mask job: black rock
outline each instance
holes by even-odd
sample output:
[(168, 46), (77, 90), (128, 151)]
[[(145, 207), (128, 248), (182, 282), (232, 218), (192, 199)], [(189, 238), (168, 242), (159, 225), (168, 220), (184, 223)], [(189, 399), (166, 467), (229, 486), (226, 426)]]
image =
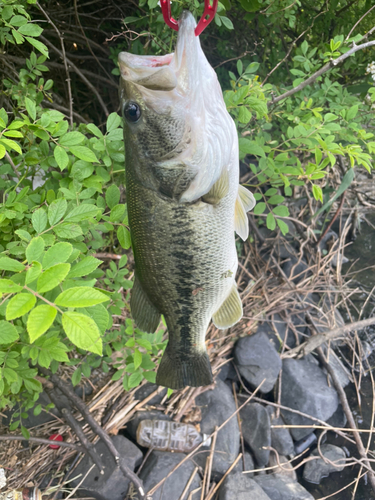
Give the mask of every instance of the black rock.
[(255, 388), (265, 379), (260, 389), (261, 392), (266, 393), (270, 392), (273, 388), (275, 384), (281, 368), (281, 360), (275, 348), (265, 334), (260, 331), (252, 335), (240, 338), (237, 342), (234, 348), (234, 359), (240, 373), (248, 382), (251, 386)]
[(225, 381), (228, 377), (229, 371), (231, 366), (231, 362), (227, 362), (226, 364), (221, 367), (217, 377), (223, 381)]
[[(152, 488), (168, 475), (186, 456), (184, 453), (177, 453), (154, 451), (150, 455), (139, 475), (140, 479), (143, 481), (145, 492), (149, 492)], [(179, 500), (179, 499), (195, 468), (194, 462), (188, 460), (178, 468), (152, 496), (152, 500)], [(186, 498), (188, 497), (190, 492), (200, 487), (200, 476), (196, 474), (189, 488)]]
[(346, 426), (347, 422), (347, 418), (343, 410), (341, 403), (340, 402), (337, 409), (333, 415), (327, 420), (327, 424), (331, 425), (333, 427), (339, 428), (343, 428)]
[[(336, 466), (330, 463), (326, 462), (321, 458), (307, 462), (304, 468), (303, 474), (303, 478), (307, 481), (314, 484), (319, 484), (322, 478), (326, 477), (333, 472), (339, 472), (343, 470), (345, 466), (346, 456), (345, 452), (343, 449), (331, 444), (323, 444), (320, 449), (323, 456), (327, 458), (330, 462), (334, 462)], [(320, 455), (317, 449), (311, 453), (311, 456), (318, 456)]]
[[(245, 469), (243, 469), (243, 461), (241, 456), (241, 458), (235, 467), (232, 472), (233, 474), (237, 472), (250, 471), (254, 470), (255, 468), (254, 460), (249, 452), (245, 451), (244, 456), (245, 465)], [(254, 476), (254, 472), (250, 472), (245, 475), (250, 478)]]
[(270, 449), (263, 449), (263, 447), (271, 447), (271, 432), (269, 415), (265, 407), (257, 403), (248, 403), (240, 412), (241, 422), (243, 438), (253, 453), (258, 466), (262, 467), (268, 464), (270, 452)]
[(159, 387), (158, 385), (150, 383), (146, 383), (146, 384), (142, 386), (136, 391), (134, 396), (136, 400), (142, 401), (150, 395), (159, 388), (159, 392), (152, 398), (147, 402), (146, 406), (148, 405), (150, 406), (160, 404), (164, 397), (167, 392), (166, 388)]
[(310, 434), (303, 438), (295, 442), (295, 454), (298, 455), (302, 453), (314, 443), (316, 442), (318, 438), (317, 437), (315, 433), (310, 433)]
[[(219, 426), (235, 413), (236, 407), (233, 395), (231, 389), (220, 379), (216, 381), (216, 387), (201, 394), (196, 399), (196, 404), (201, 410), (202, 417), (200, 425), (202, 433), (209, 435), (214, 431), (216, 426)], [(227, 470), (237, 457), (239, 452), (239, 440), (240, 436), (237, 418), (234, 415), (228, 422), (218, 433), (216, 443), (212, 467), (213, 477), (221, 477)], [(195, 460), (200, 466), (204, 468), (209, 451), (195, 455)], [(202, 448), (207, 451), (207, 446)]]
[(74, 390), (74, 391), (78, 397), (83, 398), (83, 396), (88, 396), (92, 394), (93, 390), (93, 389), (90, 383), (86, 381), (84, 381), (83, 384), (81, 384), (75, 387)]
[(308, 265), (304, 259), (300, 260), (295, 257), (291, 257), (283, 266), (283, 270), (286, 276), (290, 279), (296, 284), (303, 280), (307, 277), (311, 275), (311, 271), (307, 271), (308, 269)]
[[(304, 359), (297, 360), (293, 359), (285, 359), (283, 362), (283, 370), (281, 392), (281, 404), (319, 419), (325, 421), (331, 417), (338, 407), (338, 397), (334, 388), (328, 386), (326, 376), (320, 368), (320, 367)], [(286, 410), (282, 410), (282, 414), (285, 421), (290, 425), (313, 425), (315, 422), (308, 418)], [(307, 428), (292, 428), (291, 433), (294, 439), (298, 440), (302, 439), (311, 433), (311, 429)]]
[(269, 474), (267, 475), (256, 476), (254, 479), (262, 488), (267, 494), (271, 500), (314, 500), (314, 497), (301, 485), (288, 477), (275, 474)]
[(296, 346), (297, 342), (301, 340), (302, 336), (306, 331), (306, 326), (303, 325), (304, 319), (303, 315), (293, 315), (289, 318), (289, 322), (294, 324), (294, 331), (292, 328), (286, 321), (282, 319), (280, 315), (276, 313), (272, 317), (272, 321), (276, 331), (276, 333), (271, 324), (264, 324), (259, 328), (267, 334), (271, 342), (279, 353), (284, 342), (290, 349)]
[(286, 259), (296, 255), (296, 250), (290, 242), (286, 241), (280, 242), (278, 239), (274, 247), (274, 253), (280, 257), (280, 259)]
[(269, 496), (267, 495), (257, 483), (246, 474), (242, 474), (241, 472), (236, 472), (236, 473), (228, 475), (221, 486), (219, 494), (219, 500), (270, 500)]
[(294, 443), (290, 433), (287, 428), (273, 428), (272, 425), (284, 425), (284, 420), (280, 417), (276, 417), (275, 414), (274, 408), (268, 405), (266, 408), (270, 418), (271, 426), (271, 446), (281, 455), (287, 456), (290, 455), (294, 455)]
[(137, 411), (132, 419), (126, 425), (126, 430), (130, 437), (134, 440), (136, 440), (136, 435), (138, 427), (141, 421), (146, 420), (166, 420), (170, 421), (171, 417), (167, 415), (160, 411), (154, 410), (150, 410), (146, 411)]
[[(96, 465), (87, 476), (85, 476), (94, 463), (87, 453), (74, 471), (74, 475), (75, 479), (70, 483), (74, 488), (80, 484), (77, 494), (83, 497), (92, 497), (98, 500), (123, 500), (127, 492), (129, 486), (130, 480), (126, 478), (116, 464), (113, 456), (108, 450), (105, 444), (100, 439), (95, 446), (95, 449), (102, 461), (104, 468), (104, 474), (101, 475)], [(141, 452), (132, 442), (120, 434), (111, 438), (120, 456), (128, 467), (133, 471), (142, 461), (143, 456)], [(82, 484), (81, 483), (83, 476), (85, 478)]]

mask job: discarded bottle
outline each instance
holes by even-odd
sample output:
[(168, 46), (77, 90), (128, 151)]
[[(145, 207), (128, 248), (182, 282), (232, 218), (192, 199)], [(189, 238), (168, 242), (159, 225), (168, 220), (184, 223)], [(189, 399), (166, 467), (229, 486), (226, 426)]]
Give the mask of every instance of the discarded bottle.
[(201, 443), (205, 436), (202, 437), (193, 425), (168, 421), (162, 420), (144, 420), (140, 422), (137, 431), (137, 441), (139, 445), (159, 451), (167, 451), (188, 452), (192, 450)]
[(40, 489), (36, 488), (25, 488), (21, 490), (16, 490), (10, 491), (6, 493), (0, 493), (0, 500), (42, 500), (42, 493)]

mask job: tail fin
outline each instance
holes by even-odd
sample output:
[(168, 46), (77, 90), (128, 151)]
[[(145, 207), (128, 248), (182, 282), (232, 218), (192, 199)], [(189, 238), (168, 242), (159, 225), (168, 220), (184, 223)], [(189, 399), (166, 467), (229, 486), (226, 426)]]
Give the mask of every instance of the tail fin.
[(162, 358), (157, 374), (156, 379), (156, 384), (173, 389), (180, 389), (189, 386), (196, 387), (208, 385), (213, 382), (211, 367), (207, 352), (198, 352), (182, 358), (178, 355), (173, 355), (169, 352), (167, 347)]

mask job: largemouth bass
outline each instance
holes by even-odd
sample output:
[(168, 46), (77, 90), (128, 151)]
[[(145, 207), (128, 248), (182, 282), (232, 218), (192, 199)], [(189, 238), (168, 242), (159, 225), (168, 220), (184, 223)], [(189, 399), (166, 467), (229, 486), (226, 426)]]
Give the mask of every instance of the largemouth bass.
[(176, 390), (186, 386), (202, 386), (212, 383), (212, 373), (205, 345), (205, 335), (211, 318), (217, 327), (223, 329), (233, 326), (242, 316), (242, 306), (235, 280), (238, 263), (235, 245), (235, 231), (245, 240), (248, 236), (248, 222), (246, 212), (254, 206), (255, 200), (251, 193), (239, 185), (238, 139), (235, 125), (226, 109), (220, 86), (213, 68), (209, 64), (194, 33), (196, 24), (192, 14), (184, 12), (180, 21), (175, 53), (162, 56), (139, 56), (124, 52), (119, 54), (121, 77), (120, 95), (122, 103), (126, 160), (126, 189), (130, 229), (135, 262), (135, 278), (130, 304), (133, 317), (138, 327), (145, 332), (155, 332), (163, 313), (168, 328), (169, 340), (158, 370), (156, 383)]

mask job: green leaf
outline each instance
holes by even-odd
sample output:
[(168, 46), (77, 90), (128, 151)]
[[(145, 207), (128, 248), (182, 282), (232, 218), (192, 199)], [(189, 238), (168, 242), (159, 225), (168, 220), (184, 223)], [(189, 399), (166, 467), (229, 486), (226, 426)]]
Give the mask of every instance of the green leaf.
[(86, 276), (95, 270), (102, 262), (102, 261), (91, 256), (87, 256), (75, 265), (70, 271), (67, 278), (70, 278)]
[(23, 35), (35, 37), (39, 37), (43, 30), (41, 27), (36, 24), (32, 23), (27, 23), (29, 24), (25, 24), (18, 29), (19, 33)]
[(20, 154), (22, 154), (22, 150), (18, 143), (13, 140), (9, 139), (5, 139), (3, 136), (1, 140), (0, 138), (0, 142), (6, 147), (15, 151)]
[(143, 377), (149, 382), (154, 384), (156, 381), (156, 372), (152, 371), (144, 371), (143, 373)]
[(106, 125), (107, 131), (108, 132), (109, 132), (119, 127), (121, 123), (121, 118), (115, 111), (108, 116)]
[(12, 281), (8, 279), (0, 279), (0, 293), (6, 293), (4, 294), (12, 293), (16, 293), (22, 290), (23, 288), (22, 286), (18, 285)]
[(142, 362), (142, 355), (140, 351), (136, 348), (135, 349), (133, 355), (134, 365), (136, 370), (141, 364)]
[(249, 111), (247, 107), (243, 106), (240, 106), (239, 109), (238, 119), (241, 123), (245, 124), (249, 122), (252, 116), (251, 112)]
[(278, 206), (273, 208), (272, 211), (275, 215), (282, 217), (288, 217), (289, 215), (289, 210), (286, 206), (282, 205), (280, 205)]
[(285, 200), (284, 196), (278, 195), (273, 195), (275, 196), (271, 196), (268, 200), (268, 203), (272, 205), (277, 205), (281, 203)]
[(47, 304), (38, 306), (30, 312), (27, 322), (27, 330), (29, 334), (30, 343), (32, 343), (49, 329), (53, 323), (57, 313), (57, 310), (53, 307)]
[(119, 202), (120, 200), (120, 191), (118, 187), (114, 184), (112, 184), (107, 190), (105, 195), (105, 199), (107, 204), (110, 209), (114, 208)]
[(73, 209), (73, 210), (66, 215), (65, 220), (67, 222), (79, 222), (86, 219), (91, 218), (96, 216), (100, 209), (96, 205), (82, 204)]
[(34, 307), (36, 302), (36, 298), (33, 294), (27, 293), (20, 293), (13, 297), (9, 302), (6, 309), (6, 319), (9, 320), (15, 319), (22, 316), (30, 311)]
[(349, 187), (354, 179), (355, 176), (354, 169), (351, 168), (350, 167), (344, 176), (341, 183), (339, 187), (335, 192), (331, 199), (326, 203), (314, 214), (314, 218), (318, 216), (321, 213), (329, 208), (337, 198), (341, 196), (345, 190)]
[(70, 341), (78, 347), (100, 355), (102, 355), (102, 342), (99, 330), (94, 320), (84, 314), (68, 311), (62, 315), (62, 323), (64, 330)]
[(38, 40), (35, 39), (31, 37), (25, 36), (26, 40), (33, 46), (44, 56), (48, 58), (49, 56), (48, 54), (48, 50), (47, 46)]
[(232, 22), (228, 17), (224, 16), (220, 16), (220, 18), (223, 24), (226, 28), (230, 30), (234, 29), (233, 23)]
[(25, 103), (26, 109), (29, 115), (32, 119), (34, 122), (36, 119), (36, 108), (35, 101), (34, 101), (27, 97), (25, 97)]
[(56, 146), (54, 150), (54, 157), (61, 171), (65, 169), (68, 165), (69, 163), (69, 159), (68, 155), (65, 150), (65, 149), (60, 146)]
[(34, 281), (38, 278), (42, 271), (42, 266), (39, 262), (35, 261), (33, 261), (31, 267), (27, 270), (26, 274), (25, 283), (26, 285), (33, 282)]
[(109, 297), (104, 294), (98, 290), (88, 287), (81, 286), (83, 287), (76, 287), (66, 290), (59, 295), (55, 300), (55, 304), (59, 306), (66, 307), (87, 307), (102, 303), (110, 300)]
[(53, 226), (58, 222), (61, 220), (65, 213), (67, 208), (67, 202), (64, 198), (60, 198), (58, 199), (53, 201), (50, 205), (48, 209), (48, 219), (51, 226)]
[(40, 208), (34, 212), (32, 216), (32, 224), (34, 229), (38, 234), (42, 232), (45, 228), (47, 224), (47, 214), (44, 208)]
[(70, 152), (75, 156), (80, 159), (89, 162), (93, 163), (94, 162), (98, 162), (98, 160), (95, 154), (92, 150), (87, 147), (83, 146), (76, 146), (72, 147), (69, 147)]
[(42, 294), (51, 290), (60, 284), (65, 278), (69, 272), (70, 268), (70, 264), (65, 263), (61, 263), (51, 267), (42, 273), (38, 279), (37, 286), (37, 291)]
[(266, 208), (266, 204), (263, 202), (261, 202), (256, 204), (253, 210), (254, 215), (258, 215), (262, 214), (265, 210)]
[(38, 260), (41, 256), (44, 250), (45, 244), (43, 238), (39, 236), (40, 237), (33, 238), (29, 244), (26, 249), (26, 258), (30, 265), (33, 261), (38, 261)]
[(59, 225), (54, 228), (54, 231), (58, 237), (62, 238), (71, 239), (77, 238), (77, 237), (82, 235), (83, 233), (81, 228), (79, 225), (71, 223), (64, 223), (60, 225)]
[(289, 228), (287, 224), (283, 221), (279, 219), (277, 219), (277, 224), (279, 227), (281, 231), (284, 236), (289, 233)]
[(65, 262), (68, 260), (73, 251), (73, 247), (70, 243), (66, 242), (59, 242), (48, 249), (44, 255), (42, 263), (44, 269), (47, 269), (57, 264)]
[(356, 116), (358, 112), (359, 107), (358, 103), (357, 105), (353, 105), (347, 112), (347, 118), (346, 116), (347, 121), (353, 120)]
[(110, 214), (110, 221), (113, 222), (119, 222), (123, 220), (125, 213), (126, 209), (126, 205), (122, 204), (118, 204), (113, 207)]
[(82, 377), (82, 372), (81, 368), (77, 368), (79, 369), (76, 369), (72, 376), (71, 380), (74, 387), (79, 384), (80, 381)]
[(117, 231), (117, 235), (120, 245), (125, 249), (129, 249), (131, 246), (131, 238), (129, 230), (125, 227), (120, 225)]
[(320, 186), (314, 184), (312, 189), (314, 197), (317, 201), (319, 201), (323, 202), (323, 195), (322, 190)]
[(91, 123), (87, 125), (87, 129), (98, 138), (100, 139), (103, 138), (103, 134), (102, 133), (98, 127), (92, 123)]
[(130, 375), (128, 383), (130, 389), (138, 386), (142, 380), (143, 378), (143, 374), (139, 372), (135, 372)]
[(0, 344), (7, 344), (11, 343), (15, 341), (19, 338), (19, 335), (14, 325), (6, 321), (1, 320), (0, 323)]
[(74, 146), (80, 144), (85, 140), (85, 136), (81, 133), (77, 131), (73, 131), (65, 134), (61, 137), (59, 141), (60, 145), (67, 146), (67, 147)]
[(109, 315), (106, 308), (103, 304), (98, 304), (98, 305), (90, 307), (86, 309), (82, 309), (82, 312), (88, 315), (94, 320), (98, 327), (101, 333), (104, 334), (108, 326), (109, 320)]
[(31, 236), (27, 231), (23, 230), (19, 229), (21, 230), (16, 230), (15, 233), (16, 234), (20, 237), (23, 241), (30, 242), (32, 237)]
[(271, 212), (267, 215), (266, 222), (267, 228), (271, 230), (274, 230), (276, 226), (276, 220), (272, 213)]
[(8, 257), (0, 257), (0, 270), (3, 270), (17, 272), (23, 271), (25, 267), (23, 264), (16, 260), (12, 259)]
[(265, 157), (265, 153), (262, 147), (256, 144), (255, 141), (251, 141), (247, 139), (243, 138), (239, 138), (239, 145), (240, 151), (244, 153), (245, 154), (249, 154), (258, 156)]

